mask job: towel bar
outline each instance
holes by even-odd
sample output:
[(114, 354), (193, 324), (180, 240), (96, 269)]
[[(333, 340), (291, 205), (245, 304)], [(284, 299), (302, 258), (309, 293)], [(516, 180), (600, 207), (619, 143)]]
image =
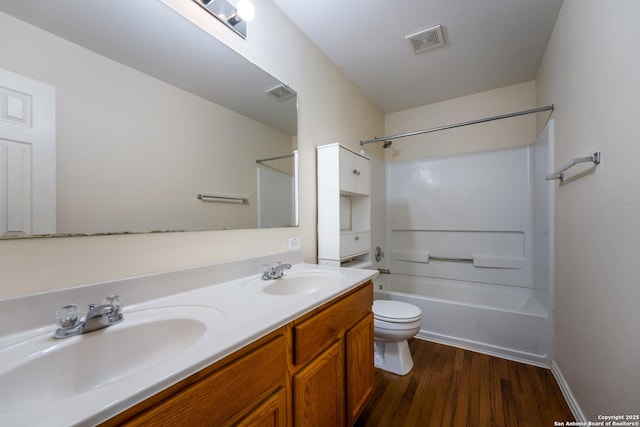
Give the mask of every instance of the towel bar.
[(596, 165), (600, 164), (601, 158), (601, 153), (596, 151), (593, 155), (584, 157), (576, 158), (571, 159), (571, 160), (563, 165), (557, 170), (550, 174), (546, 176), (546, 180), (553, 180), (558, 179), (562, 182), (564, 182), (564, 172), (573, 166), (579, 163), (592, 162)]
[(222, 202), (235, 202), (245, 204), (249, 204), (249, 199), (244, 197), (220, 196), (215, 195), (197, 194), (196, 197), (199, 200), (205, 201)]

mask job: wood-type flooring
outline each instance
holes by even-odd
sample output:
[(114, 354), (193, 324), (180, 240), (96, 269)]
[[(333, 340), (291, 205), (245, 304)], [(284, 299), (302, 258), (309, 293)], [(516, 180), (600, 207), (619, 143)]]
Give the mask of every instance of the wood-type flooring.
[(410, 373), (402, 377), (376, 369), (375, 378), (375, 387), (372, 399), (356, 423), (355, 427), (402, 427), (419, 426), (423, 427), (458, 426), (489, 427), (517, 427), (524, 426), (539, 427), (554, 426), (554, 421), (566, 421), (575, 420), (550, 370), (454, 347), (413, 338), (409, 343), (414, 362), (414, 368)]

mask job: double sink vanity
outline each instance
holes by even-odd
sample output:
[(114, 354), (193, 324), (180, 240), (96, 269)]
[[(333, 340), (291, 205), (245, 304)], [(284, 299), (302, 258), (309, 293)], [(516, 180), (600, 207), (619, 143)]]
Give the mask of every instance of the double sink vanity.
[[(299, 251), (264, 257), (210, 265), (2, 300), (0, 310), (21, 325), (20, 331), (0, 325), (0, 425), (24, 426), (117, 425), (326, 425), (337, 426), (352, 425), (368, 401), (373, 389), (373, 351), (372, 278), (377, 272), (303, 264)], [(72, 302), (81, 307), (100, 301), (105, 295), (121, 295), (123, 320), (98, 330), (61, 339), (54, 338), (56, 309)], [(274, 265), (276, 259), (293, 265), (279, 278), (260, 277), (262, 264)]]

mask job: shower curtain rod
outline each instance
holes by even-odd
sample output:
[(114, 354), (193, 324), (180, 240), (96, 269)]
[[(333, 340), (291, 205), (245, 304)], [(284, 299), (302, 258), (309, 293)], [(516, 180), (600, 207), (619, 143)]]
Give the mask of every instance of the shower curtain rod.
[(279, 156), (261, 159), (257, 159), (256, 162), (257, 163), (259, 164), (267, 161), (283, 159), (287, 158), (294, 157), (294, 153), (290, 154)]
[[(416, 131), (400, 134), (367, 140), (360, 142), (361, 145), (378, 142), (386, 142), (395, 139), (444, 130), (476, 124), (483, 123), (508, 118), (545, 111), (554, 110), (554, 104), (548, 106), (527, 110), (501, 115), (480, 119), (437, 127), (423, 130)], [(385, 148), (389, 147), (385, 144)]]

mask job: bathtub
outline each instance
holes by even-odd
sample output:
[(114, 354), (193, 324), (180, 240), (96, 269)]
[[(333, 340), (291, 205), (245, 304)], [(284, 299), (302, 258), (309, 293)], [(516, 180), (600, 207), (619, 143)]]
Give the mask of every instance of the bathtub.
[(422, 310), (422, 326), (417, 338), (460, 347), (509, 359), (550, 368), (551, 358), (551, 321), (549, 313), (532, 288), (486, 284), (473, 282), (465, 282), (394, 274), (388, 275), (384, 274), (377, 277), (374, 282), (375, 299), (394, 300), (406, 302), (416, 305)]

